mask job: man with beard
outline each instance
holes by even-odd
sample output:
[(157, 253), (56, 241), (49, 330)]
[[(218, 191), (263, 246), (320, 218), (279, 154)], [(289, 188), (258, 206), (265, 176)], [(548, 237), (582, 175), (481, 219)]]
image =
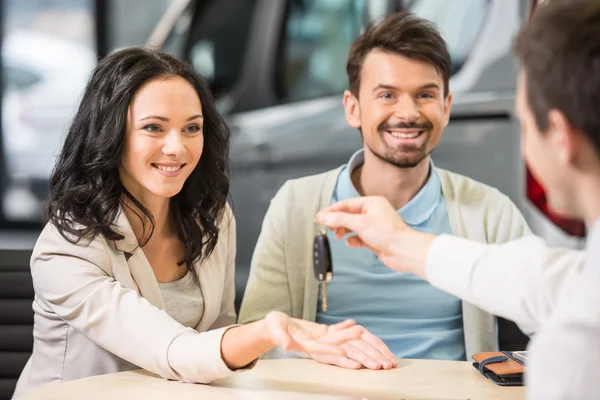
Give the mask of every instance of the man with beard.
[(330, 324), (352, 317), (365, 329), (361, 339), (347, 346), (345, 356), (310, 356), (317, 361), (349, 368), (389, 369), (396, 365), (395, 357), (463, 360), (480, 351), (493, 351), (497, 349), (495, 318), (471, 305), (441, 291), (414, 275), (391, 271), (370, 250), (349, 248), (329, 232), (335, 278), (328, 286), (329, 311), (324, 312), (318, 284), (313, 275), (312, 240), (321, 228), (313, 223), (319, 210), (335, 202), (363, 196), (384, 196), (409, 225), (420, 231), (438, 234), (448, 233), (485, 243), (501, 243), (530, 233), (525, 221), (513, 203), (497, 190), (463, 176), (434, 167), (430, 155), (449, 120), (452, 98), (449, 88), (451, 61), (446, 45), (436, 28), (427, 21), (408, 13), (398, 13), (368, 27), (352, 44), (347, 61), (347, 70), (350, 89), (344, 93), (343, 102), (348, 123), (361, 131), (365, 147), (353, 155), (347, 164), (328, 172), (287, 182), (271, 201), (253, 257), (250, 276), (240, 312), (240, 324), (263, 318), (270, 310), (280, 310), (294, 317)]

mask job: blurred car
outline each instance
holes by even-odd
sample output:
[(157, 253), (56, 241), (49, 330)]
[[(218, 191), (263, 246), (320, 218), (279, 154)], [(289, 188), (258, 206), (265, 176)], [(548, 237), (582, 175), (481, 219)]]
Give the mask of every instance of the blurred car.
[(42, 202), (46, 196), (48, 179), (54, 166), (56, 155), (90, 73), (97, 61), (95, 54), (91, 49), (73, 42), (49, 35), (31, 31), (14, 31), (5, 35), (2, 45), (3, 73), (2, 128), (5, 161), (8, 185), (4, 192), (4, 215), (9, 219), (31, 219), (41, 216)]
[(466, 175), (495, 187), (510, 197), (517, 205), (534, 231), (556, 245), (580, 249), (585, 232), (582, 223), (552, 214), (547, 207), (543, 190), (528, 172), (520, 154), (520, 127), (514, 112), (517, 68), (511, 52), (513, 38), (535, 4), (536, 0), (463, 0), (459, 2), (443, 0), (374, 0), (367, 2), (348, 0), (288, 0), (275, 2), (268, 0), (180, 0), (173, 3), (149, 40), (150, 45), (157, 45), (178, 56), (187, 57), (211, 83), (220, 110), (225, 114), (232, 133), (232, 199), (238, 227), (237, 288), (237, 306), (241, 301), (249, 272), (251, 257), (269, 201), (286, 180), (329, 170), (346, 162), (354, 151), (362, 147), (361, 137), (345, 120), (341, 94), (346, 87), (345, 60), (350, 43), (369, 20), (404, 8), (434, 22), (445, 37), (452, 57), (453, 69), (450, 86), (454, 95), (451, 121), (432, 155), (435, 165)]

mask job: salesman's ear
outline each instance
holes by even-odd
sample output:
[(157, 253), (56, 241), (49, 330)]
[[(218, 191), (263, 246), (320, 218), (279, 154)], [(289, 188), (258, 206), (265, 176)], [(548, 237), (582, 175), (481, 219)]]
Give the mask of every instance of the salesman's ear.
[(553, 109), (548, 112), (548, 130), (543, 134), (558, 156), (558, 162), (564, 167), (575, 167), (585, 159), (584, 153), (588, 153), (586, 150), (593, 148), (586, 140), (585, 136), (581, 130), (574, 126), (566, 116), (559, 110)]

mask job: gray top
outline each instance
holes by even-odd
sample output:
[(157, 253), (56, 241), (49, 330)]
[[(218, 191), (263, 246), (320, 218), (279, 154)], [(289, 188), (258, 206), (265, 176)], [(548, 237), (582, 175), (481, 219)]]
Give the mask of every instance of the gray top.
[(204, 301), (197, 275), (188, 270), (186, 275), (181, 279), (171, 282), (164, 283), (158, 282), (164, 301), (166, 311), (171, 317), (184, 326), (193, 328), (197, 326), (204, 312)]

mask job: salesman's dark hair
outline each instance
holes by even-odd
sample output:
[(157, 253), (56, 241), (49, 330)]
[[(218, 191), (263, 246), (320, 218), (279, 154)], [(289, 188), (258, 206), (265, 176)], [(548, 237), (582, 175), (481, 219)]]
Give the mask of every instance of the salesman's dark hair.
[(54, 224), (63, 237), (73, 243), (103, 235), (106, 239), (116, 241), (124, 238), (115, 228), (115, 222), (121, 207), (127, 207), (127, 203), (133, 203), (145, 215), (139, 215), (144, 227), (142, 246), (148, 241), (154, 231), (154, 219), (148, 210), (122, 186), (118, 170), (121, 161), (127, 126), (128, 107), (139, 88), (151, 80), (178, 76), (188, 81), (195, 89), (201, 102), (204, 119), (204, 148), (199, 163), (186, 181), (181, 191), (171, 199), (170, 218), (187, 251), (182, 261), (190, 268), (194, 262), (210, 255), (218, 240), (218, 223), (223, 216), (229, 191), (228, 165), (229, 143), (229, 131), (224, 121), (217, 111), (207, 83), (196, 73), (191, 65), (157, 50), (139, 47), (132, 47), (114, 53), (101, 60), (93, 72), (85, 90), (80, 104), (71, 124), (50, 180), (50, 191), (45, 211), (47, 219)]
[(598, 154), (600, 154), (600, 115), (598, 108), (600, 101), (600, 0), (553, 0), (545, 4), (537, 7), (530, 20), (522, 29), (515, 42), (515, 53), (521, 62), (526, 78), (526, 95), (528, 103), (535, 117), (539, 132), (546, 132), (548, 128), (548, 114), (550, 110), (555, 109), (563, 113), (573, 125), (585, 133), (593, 144)]

